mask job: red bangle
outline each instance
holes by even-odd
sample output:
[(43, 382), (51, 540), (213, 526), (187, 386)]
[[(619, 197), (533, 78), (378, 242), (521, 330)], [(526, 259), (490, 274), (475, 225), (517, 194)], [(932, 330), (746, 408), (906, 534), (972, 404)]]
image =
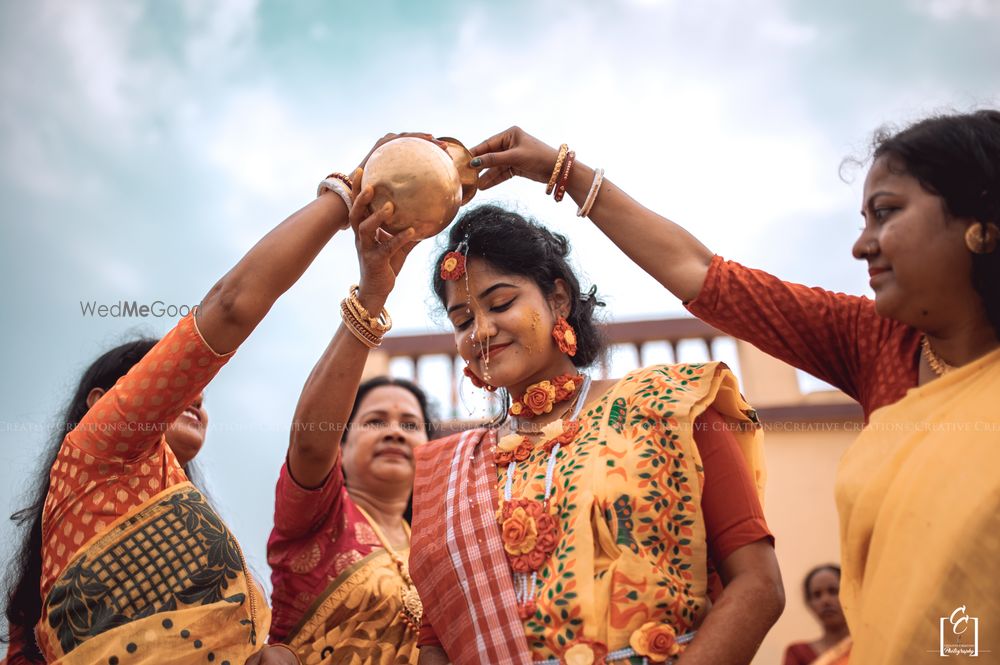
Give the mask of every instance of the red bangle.
[(347, 187), (349, 191), (353, 191), (353, 183), (350, 177), (342, 173), (335, 172), (328, 175), (327, 178), (334, 178), (339, 180), (344, 183)]
[(560, 177), (559, 183), (554, 196), (555, 202), (560, 202), (564, 197), (570, 174), (575, 158), (575, 151), (570, 151), (566, 156), (564, 169)]

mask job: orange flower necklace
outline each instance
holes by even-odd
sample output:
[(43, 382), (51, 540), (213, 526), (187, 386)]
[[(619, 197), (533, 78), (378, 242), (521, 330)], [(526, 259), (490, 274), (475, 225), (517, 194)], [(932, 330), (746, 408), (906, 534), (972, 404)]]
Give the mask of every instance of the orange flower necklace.
[(510, 416), (517, 417), (526, 416), (530, 413), (536, 416), (552, 412), (554, 405), (568, 400), (576, 395), (579, 388), (584, 381), (584, 375), (562, 374), (551, 380), (546, 380), (530, 385), (520, 397), (514, 398), (508, 412)]
[(555, 550), (561, 537), (558, 515), (553, 513), (550, 504), (557, 455), (562, 446), (569, 445), (580, 430), (578, 418), (590, 386), (590, 376), (563, 375), (552, 381), (543, 381), (530, 387), (518, 403), (525, 404), (533, 389), (539, 388), (548, 394), (547, 409), (532, 412), (538, 414), (551, 412), (557, 386), (561, 389), (562, 401), (575, 397), (576, 403), (570, 418), (554, 420), (540, 430), (542, 446), (550, 455), (546, 467), (544, 500), (513, 498), (513, 484), (517, 463), (529, 459), (535, 444), (531, 437), (519, 434), (515, 422), (515, 432), (502, 437), (493, 452), (498, 466), (507, 465), (507, 474), (503, 497), (497, 515), (504, 549), (512, 568), (519, 614), (523, 620), (535, 613), (536, 606), (535, 599), (538, 581), (538, 573)]

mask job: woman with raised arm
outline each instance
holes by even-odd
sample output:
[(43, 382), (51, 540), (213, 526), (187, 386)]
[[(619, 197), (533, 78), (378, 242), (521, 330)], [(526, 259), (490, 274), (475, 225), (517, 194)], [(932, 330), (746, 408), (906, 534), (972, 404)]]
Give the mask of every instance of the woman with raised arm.
[(793, 284), (716, 256), (686, 230), (640, 205), (596, 171), (514, 127), (473, 148), (473, 166), (487, 169), (480, 183), (484, 189), (517, 175), (558, 185), (556, 194), (569, 193), (581, 209), (630, 258), (684, 302), (690, 311), (710, 324), (840, 388), (861, 403), (868, 425), (840, 462), (836, 493), (840, 517), (843, 575), (840, 596), (854, 642), (852, 661), (887, 664), (916, 662), (938, 648), (938, 620), (959, 608), (1000, 625), (1000, 582), (995, 574), (1000, 548), (1000, 414), (994, 404), (1000, 384), (1000, 111), (987, 110), (928, 118), (896, 133), (877, 132), (861, 205), (865, 225), (853, 249), (854, 257), (867, 263), (875, 301)]
[(472, 384), (509, 396), (508, 407), (490, 426), (418, 447), (410, 572), (424, 601), (420, 663), (632, 663), (676, 661), (685, 664), (748, 663), (784, 605), (781, 582), (759, 497), (764, 481), (759, 430), (731, 372), (719, 363), (655, 366), (638, 369), (617, 380), (592, 380), (585, 371), (602, 354), (595, 289), (584, 291), (569, 263), (567, 239), (500, 206), (484, 205), (468, 212), (454, 225), (435, 265), (433, 288), (451, 323), (457, 348)]
[[(333, 235), (348, 225), (349, 178), (339, 175), (323, 181), (318, 197), (273, 229), (209, 290), (196, 311), (185, 317), (88, 409), (78, 424), (62, 441), (46, 478), (45, 499), (39, 515), (39, 543), (18, 585), (38, 585), (40, 604), (17, 617), (20, 630), (34, 631), (41, 653), (49, 664), (217, 662), (223, 665), (268, 665), (298, 661), (286, 646), (265, 647), (271, 614), (257, 583), (251, 578), (236, 539), (198, 490), (191, 485), (164, 435), (198, 401), (205, 387), (268, 312), (278, 297), (294, 284)], [(376, 211), (378, 219), (386, 219), (391, 209)]]
[[(83, 373), (45, 454), (47, 459), (38, 469), (39, 476), (32, 485), (34, 493), (26, 507), (16, 512), (11, 518), (19, 527), (27, 529), (13, 563), (8, 572), (10, 586), (6, 614), (9, 630), (7, 656), (0, 662), (4, 665), (28, 665), (46, 662), (39, 650), (31, 627), (36, 623), (41, 601), (38, 595), (38, 584), (41, 561), (38, 555), (41, 543), (41, 514), (48, 486), (47, 479), (65, 433), (73, 430), (90, 408), (123, 376), (157, 344), (156, 339), (140, 338), (112, 348), (93, 361)], [(165, 432), (166, 441), (188, 479), (198, 487), (193, 461), (204, 443), (208, 417), (200, 395)]]
[(351, 212), (361, 272), (360, 282), (341, 303), (342, 323), (306, 382), (296, 410), (288, 453), (277, 483), (274, 527), (268, 542), (268, 560), (272, 569), (274, 619), (270, 639), (290, 645), (303, 663), (331, 665), (335, 663), (415, 663), (422, 606), (408, 573), (409, 536), (408, 511), (413, 485), (415, 447), (427, 442), (432, 427), (426, 396), (418, 386), (406, 380), (378, 377), (359, 384), (368, 355), (388, 330), (391, 319), (383, 307), (413, 242), (404, 234), (382, 239), (379, 216), (363, 219), (373, 193), (370, 187), (359, 194)]

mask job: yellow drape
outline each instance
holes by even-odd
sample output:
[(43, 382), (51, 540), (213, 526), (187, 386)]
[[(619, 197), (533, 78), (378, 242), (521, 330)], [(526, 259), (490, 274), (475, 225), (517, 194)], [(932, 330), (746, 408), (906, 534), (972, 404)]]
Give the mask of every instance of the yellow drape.
[[(842, 458), (837, 479), (837, 499), (841, 525), (842, 565), (841, 600), (854, 641), (850, 663), (864, 665), (940, 663), (941, 621), (962, 606), (967, 617), (978, 618), (981, 656), (1000, 658), (1000, 351), (995, 351), (921, 387), (912, 389), (901, 401), (873, 412), (869, 425)], [(958, 641), (949, 622), (945, 627), (945, 641)], [(968, 628), (961, 638), (968, 644), (972, 637), (971, 622), (958, 628)]]

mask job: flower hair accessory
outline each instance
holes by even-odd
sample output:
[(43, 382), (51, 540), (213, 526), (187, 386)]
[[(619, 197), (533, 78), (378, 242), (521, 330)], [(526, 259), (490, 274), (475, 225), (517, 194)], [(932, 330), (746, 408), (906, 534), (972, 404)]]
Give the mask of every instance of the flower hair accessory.
[(443, 281), (456, 281), (466, 274), (466, 254), (468, 250), (468, 246), (467, 239), (463, 239), (459, 244), (454, 251), (447, 252), (442, 259), (440, 266), (440, 275)]

